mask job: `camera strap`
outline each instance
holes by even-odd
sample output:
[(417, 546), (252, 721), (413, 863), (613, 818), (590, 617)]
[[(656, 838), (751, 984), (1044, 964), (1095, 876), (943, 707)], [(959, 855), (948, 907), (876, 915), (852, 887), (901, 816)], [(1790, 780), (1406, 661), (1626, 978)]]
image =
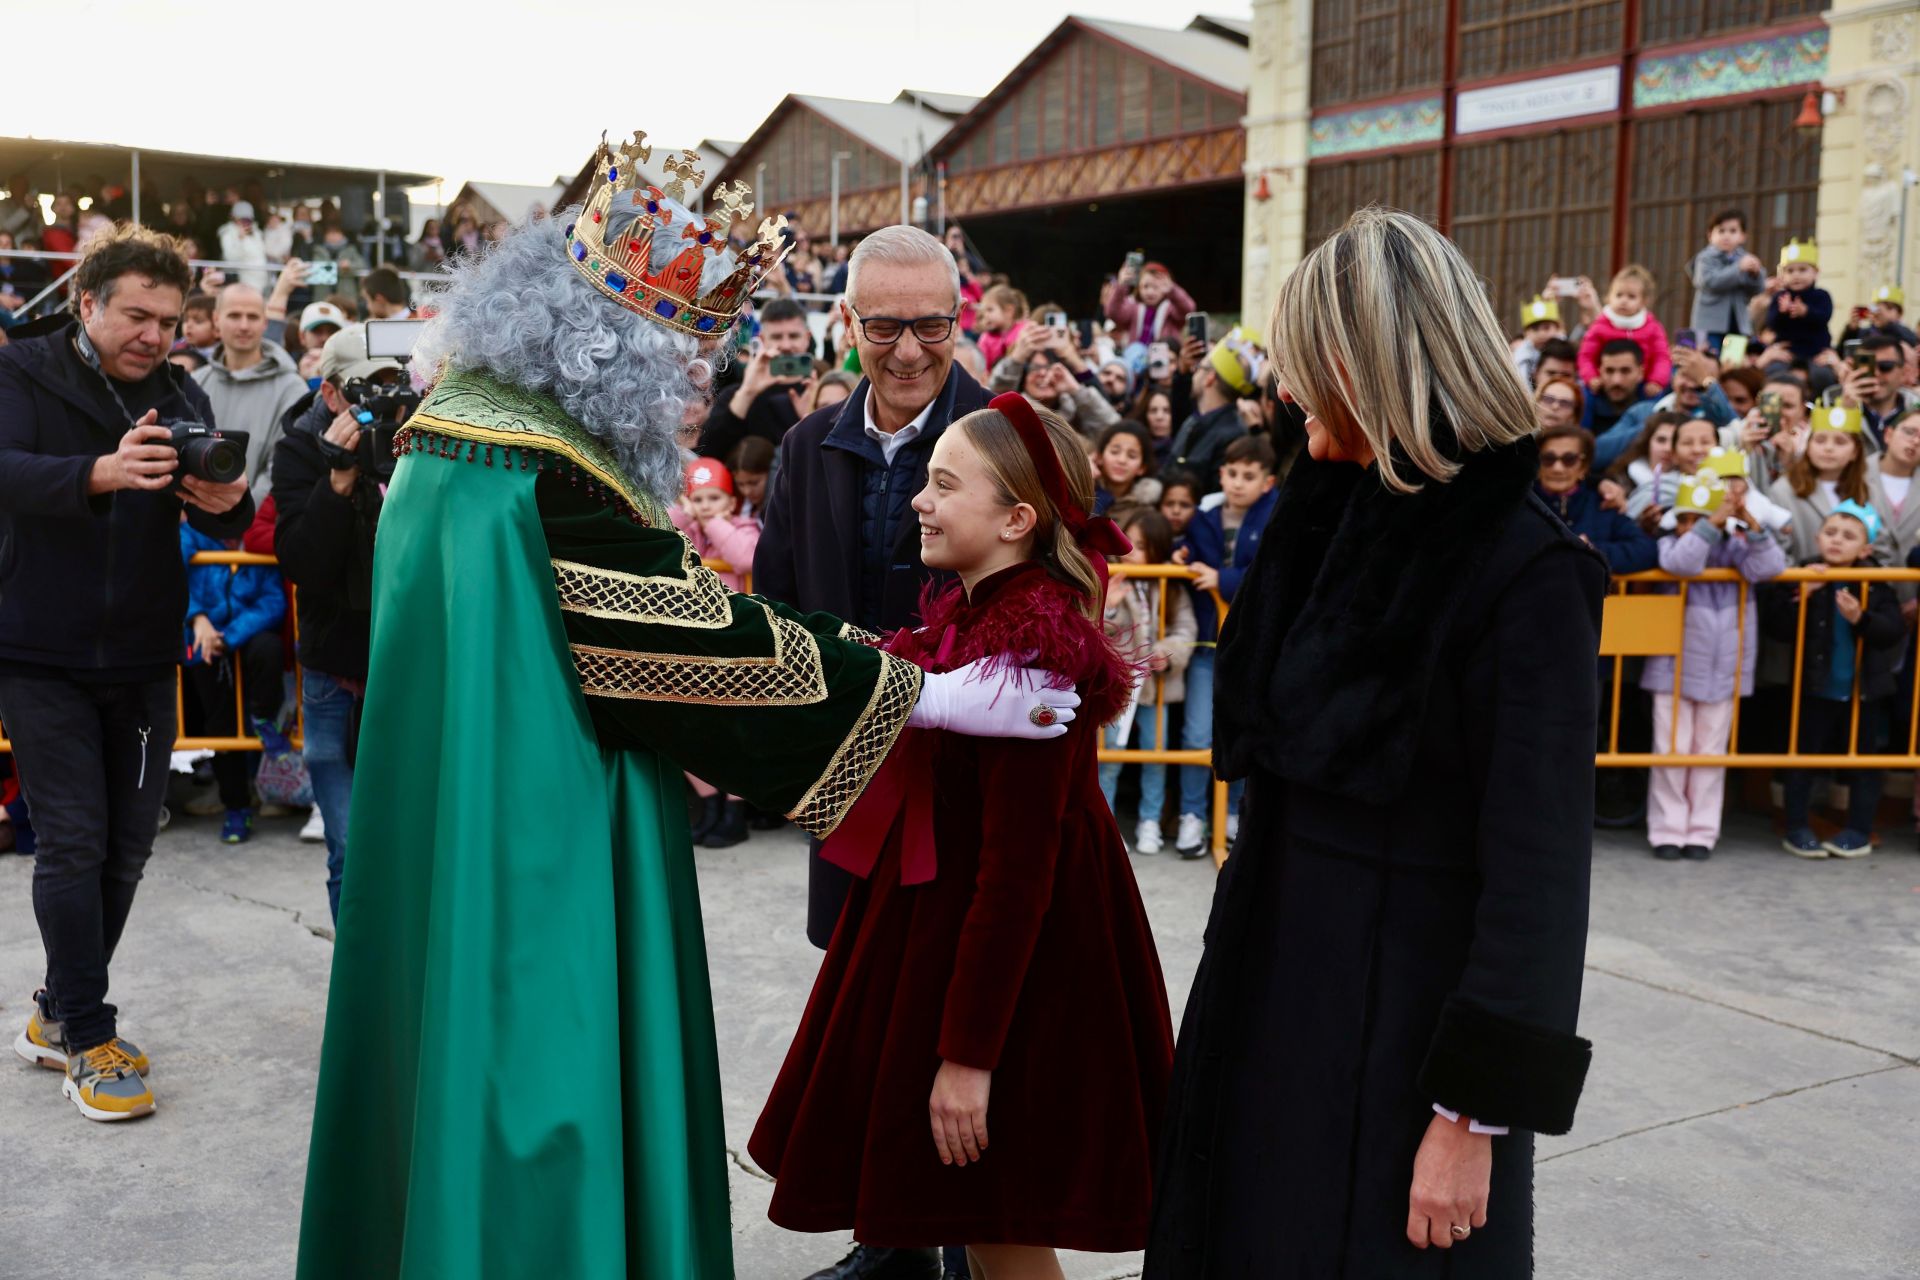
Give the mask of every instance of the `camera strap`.
[[(74, 340), (74, 347), (84, 363), (94, 371), (110, 394), (130, 429), (137, 427), (137, 420), (128, 408), (116, 387), (112, 378), (105, 374), (98, 354), (83, 325), (77, 325)], [(169, 376), (162, 370), (162, 377), (183, 406), (186, 419), (197, 425), (202, 425), (190, 399), (173, 387)]]

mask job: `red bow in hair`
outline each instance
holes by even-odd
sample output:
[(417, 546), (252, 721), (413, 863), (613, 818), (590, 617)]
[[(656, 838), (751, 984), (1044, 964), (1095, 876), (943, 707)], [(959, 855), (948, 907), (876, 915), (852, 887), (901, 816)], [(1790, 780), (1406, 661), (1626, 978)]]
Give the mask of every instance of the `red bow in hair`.
[(1080, 546), (1087, 551), (1104, 587), (1108, 577), (1106, 558), (1125, 556), (1133, 547), (1118, 526), (1108, 517), (1090, 515), (1073, 497), (1057, 453), (1045, 427), (1031, 403), (1021, 393), (1011, 392), (994, 397), (989, 407), (1009, 420), (1021, 437), (1039, 475), (1045, 493)]

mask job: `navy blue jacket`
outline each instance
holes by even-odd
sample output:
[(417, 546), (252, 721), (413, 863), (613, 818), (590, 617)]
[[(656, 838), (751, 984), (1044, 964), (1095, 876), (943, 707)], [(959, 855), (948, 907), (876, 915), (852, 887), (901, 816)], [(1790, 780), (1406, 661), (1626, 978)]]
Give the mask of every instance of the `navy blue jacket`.
[[(921, 563), (917, 521), (899, 515), (926, 482), (926, 459), (938, 437), (952, 421), (987, 406), (990, 395), (955, 364), (938, 396), (920, 438), (897, 454), (895, 468), (883, 468), (879, 446), (864, 435), (865, 400), (871, 388), (864, 378), (849, 399), (801, 419), (783, 438), (754, 562), (753, 591), (807, 612), (825, 612), (882, 632), (917, 624), (921, 590), (936, 575)], [(881, 530), (876, 518), (879, 475), (886, 475), (890, 513), (884, 545), (866, 546)]]
[[(1230, 606), (1253, 560), (1278, 499), (1277, 486), (1264, 495), (1247, 510), (1237, 531), (1233, 546), (1233, 565), (1225, 566), (1226, 541), (1223, 516), (1224, 505), (1195, 513), (1185, 532), (1191, 564), (1208, 564), (1219, 571), (1218, 593)], [(1216, 640), (1218, 631), (1218, 619), (1211, 593), (1195, 590), (1192, 596), (1199, 629), (1198, 638), (1203, 643)]]
[(1654, 569), (1658, 564), (1658, 542), (1624, 514), (1604, 508), (1596, 490), (1584, 483), (1566, 495), (1553, 495), (1536, 486), (1539, 497), (1571, 530), (1604, 556), (1613, 574), (1628, 574)]
[(1803, 291), (1785, 291), (1807, 305), (1807, 314), (1803, 317), (1790, 317), (1781, 313), (1779, 305), (1780, 292), (1775, 294), (1769, 304), (1764, 326), (1773, 332), (1775, 340), (1786, 344), (1796, 357), (1810, 360), (1831, 347), (1832, 298), (1828, 292), (1815, 286)]
[[(183, 501), (170, 490), (87, 493), (94, 459), (114, 452), (131, 424), (151, 408), (163, 419), (191, 419), (214, 425), (208, 397), (176, 366), (165, 362), (138, 384), (113, 383), (81, 358), (74, 345), (77, 323), (57, 331), (0, 347), (0, 668), (28, 674), (59, 673), (92, 680), (142, 680), (163, 677), (179, 660), (181, 620), (186, 616), (188, 589), (178, 527)], [(187, 506), (189, 524), (216, 539), (240, 538), (252, 522), (254, 507), (250, 496), (221, 517)]]

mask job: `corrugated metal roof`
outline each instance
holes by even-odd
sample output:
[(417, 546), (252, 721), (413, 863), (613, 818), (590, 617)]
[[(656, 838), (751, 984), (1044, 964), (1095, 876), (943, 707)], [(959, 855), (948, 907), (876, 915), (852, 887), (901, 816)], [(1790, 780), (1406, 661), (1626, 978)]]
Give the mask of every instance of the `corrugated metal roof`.
[(870, 102), (805, 95), (792, 95), (792, 100), (818, 113), (842, 129), (891, 158), (914, 165), (947, 132), (952, 122), (944, 116), (910, 102)]
[(1250, 84), (1250, 56), (1247, 48), (1233, 40), (1202, 30), (1176, 30), (1077, 16), (1076, 21), (1200, 79), (1236, 94), (1245, 94)]
[(967, 113), (979, 100), (978, 96), (909, 89), (903, 91), (895, 101), (916, 102), (933, 111), (954, 119)]

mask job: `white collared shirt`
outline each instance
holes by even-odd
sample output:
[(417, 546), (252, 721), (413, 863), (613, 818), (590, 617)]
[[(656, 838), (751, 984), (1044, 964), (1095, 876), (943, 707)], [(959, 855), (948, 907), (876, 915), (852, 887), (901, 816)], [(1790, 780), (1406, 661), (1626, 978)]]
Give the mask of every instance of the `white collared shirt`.
[(863, 404), (866, 435), (880, 445), (887, 465), (891, 466), (898, 452), (921, 435), (930, 416), (934, 402), (930, 401), (913, 420), (898, 430), (889, 434), (879, 427), (873, 413), (874, 395), (870, 384)]

